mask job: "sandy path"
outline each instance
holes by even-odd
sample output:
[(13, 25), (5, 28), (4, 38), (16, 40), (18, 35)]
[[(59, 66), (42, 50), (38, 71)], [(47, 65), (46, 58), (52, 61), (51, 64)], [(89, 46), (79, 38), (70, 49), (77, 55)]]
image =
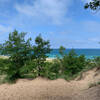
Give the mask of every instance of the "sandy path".
[(98, 88), (99, 90), (95, 89), (95, 91), (91, 93), (91, 91), (94, 91), (92, 90), (87, 90), (87, 89), (89, 85), (89, 83), (96, 81), (100, 79), (100, 76), (99, 75), (95, 77), (94, 76), (94, 71), (89, 71), (88, 73), (84, 73), (88, 75), (85, 78), (85, 79), (78, 81), (74, 81), (68, 82), (62, 79), (59, 79), (52, 81), (45, 79), (39, 77), (39, 78), (32, 80), (22, 79), (17, 81), (17, 83), (12, 85), (6, 84), (0, 85), (0, 100), (100, 100), (100, 97), (99, 99), (89, 98), (90, 95), (90, 98), (92, 94), (95, 98), (98, 93), (98, 90), (100, 93), (100, 87)]

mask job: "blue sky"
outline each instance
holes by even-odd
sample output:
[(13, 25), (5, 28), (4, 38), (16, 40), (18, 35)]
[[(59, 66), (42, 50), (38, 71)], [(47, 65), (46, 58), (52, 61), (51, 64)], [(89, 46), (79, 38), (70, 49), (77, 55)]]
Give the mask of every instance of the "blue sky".
[(97, 43), (100, 41), (100, 12), (96, 12), (96, 13), (89, 10), (84, 10), (84, 6), (85, 2), (87, 2), (90, 0), (0, 0), (0, 43), (2, 43), (6, 40), (7, 40), (9, 32), (11, 32), (15, 29), (16, 29), (20, 32), (23, 31), (28, 33), (27, 36), (28, 37), (32, 37), (33, 41), (37, 35), (41, 33), (44, 39), (49, 39), (51, 44), (51, 47), (54, 48), (60, 48), (58, 47), (62, 45), (65, 46), (67, 48), (100, 48), (100, 44)]

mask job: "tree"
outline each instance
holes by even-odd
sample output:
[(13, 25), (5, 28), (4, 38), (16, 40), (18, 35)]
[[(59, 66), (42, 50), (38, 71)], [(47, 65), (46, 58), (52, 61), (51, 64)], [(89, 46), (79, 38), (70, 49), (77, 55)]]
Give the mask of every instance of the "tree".
[(7, 41), (6, 40), (4, 44), (2, 44), (1, 48), (2, 46), (2, 54), (5, 54), (9, 55), (9, 59), (11, 62), (11, 66), (9, 66), (8, 73), (9, 79), (12, 80), (16, 79), (17, 78), (21, 77), (20, 72), (20, 68), (24, 65), (27, 60), (31, 60), (32, 58), (32, 51), (33, 49), (30, 42), (31, 40), (31, 38), (29, 38), (29, 39), (25, 41), (25, 37), (26, 33), (22, 32), (21, 31), (20, 35), (16, 29), (15, 31), (9, 34), (9, 37)]
[(65, 52), (66, 48), (62, 46), (60, 46), (59, 51), (60, 56), (61, 54), (61, 58), (58, 57), (58, 59), (60, 62), (60, 69), (59, 74), (61, 75), (64, 71), (63, 63), (63, 59), (65, 55)]
[(44, 39), (40, 36), (42, 35), (40, 35), (36, 37), (35, 41), (36, 45), (34, 47), (34, 58), (36, 59), (38, 72), (39, 72), (39, 77), (42, 70), (43, 70), (43, 66), (45, 65), (46, 58), (48, 57), (47, 54), (50, 53), (51, 49), (50, 50), (50, 45), (48, 39), (47, 41), (43, 40)]
[(90, 2), (85, 4), (84, 8), (86, 9), (89, 8), (92, 10), (96, 10), (100, 9), (100, 0), (93, 0)]
[(61, 46), (60, 45), (59, 52), (61, 56), (64, 56), (64, 51), (67, 49), (65, 47)]

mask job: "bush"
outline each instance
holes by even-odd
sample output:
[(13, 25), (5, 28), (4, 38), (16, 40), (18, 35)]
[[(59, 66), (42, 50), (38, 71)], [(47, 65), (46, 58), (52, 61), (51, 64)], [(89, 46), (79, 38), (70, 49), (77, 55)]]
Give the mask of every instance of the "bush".
[(45, 65), (44, 70), (43, 70), (41, 75), (44, 77), (46, 77), (52, 80), (57, 79), (59, 76), (60, 66), (60, 62), (59, 64), (58, 60), (56, 60), (52, 62), (46, 62)]
[(95, 57), (94, 59), (94, 63), (97, 68), (100, 69), (100, 57)]
[(72, 50), (62, 58), (62, 64), (65, 76), (65, 78), (68, 77), (66, 78), (71, 77), (72, 77), (79, 73), (80, 72), (85, 68), (86, 64), (86, 60), (84, 56), (85, 55), (77, 56), (76, 53), (73, 51), (75, 50)]
[(31, 60), (33, 61), (27, 61), (25, 64), (20, 70), (21, 77), (26, 78), (36, 78), (37, 77), (39, 72), (38, 73), (37, 64), (35, 60)]
[(63, 56), (64, 57), (60, 58), (59, 57), (55, 60), (52, 62), (46, 62), (45, 66), (41, 74), (43, 76), (53, 80), (53, 79), (62, 78), (66, 79), (67, 80), (72, 79), (78, 75), (79, 75), (79, 73), (85, 69), (87, 64), (87, 61), (84, 55), (77, 56), (75, 52), (73, 51), (75, 50), (71, 50), (68, 54), (64, 54), (62, 51)]
[(83, 69), (83, 72), (85, 72), (92, 69), (96, 67), (95, 62), (94, 64), (94, 59), (86, 59), (86, 62), (85, 69)]
[(8, 67), (11, 63), (9, 59), (2, 59), (1, 57), (0, 62), (0, 74), (3, 74), (7, 72), (8, 68)]

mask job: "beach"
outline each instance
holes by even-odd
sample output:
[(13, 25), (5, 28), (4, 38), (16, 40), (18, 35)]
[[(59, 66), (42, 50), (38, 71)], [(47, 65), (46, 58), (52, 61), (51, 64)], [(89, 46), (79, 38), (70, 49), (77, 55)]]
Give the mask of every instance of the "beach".
[[(0, 58), (3, 59), (8, 59), (9, 57), (10, 56), (6, 56), (0, 55)], [(45, 60), (50, 62), (54, 60), (55, 59), (57, 58), (45, 58), (47, 59)]]
[(0, 58), (3, 59), (8, 59), (9, 57), (10, 56), (6, 56), (0, 55)]

